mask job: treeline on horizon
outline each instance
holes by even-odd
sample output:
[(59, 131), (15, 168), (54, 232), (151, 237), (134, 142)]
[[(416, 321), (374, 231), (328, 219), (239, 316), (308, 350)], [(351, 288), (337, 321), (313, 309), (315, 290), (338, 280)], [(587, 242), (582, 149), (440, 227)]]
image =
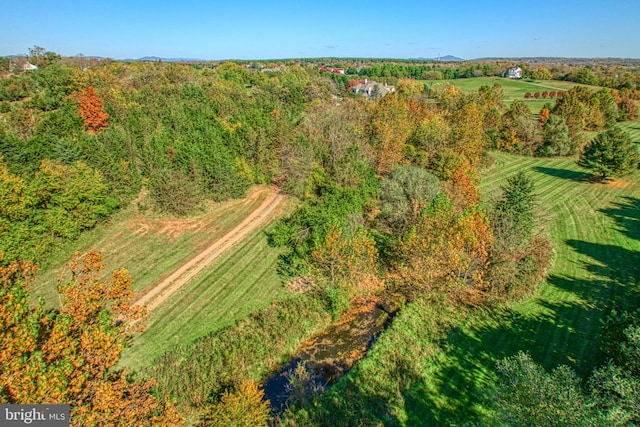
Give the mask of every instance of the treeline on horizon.
[[(309, 292), (256, 313), (245, 321), (168, 352), (142, 375), (156, 377), (160, 393), (168, 393), (186, 411), (195, 411), (207, 423), (222, 422), (236, 410), (263, 423), (269, 415), (256, 384), (299, 344), (364, 298), (390, 293), (405, 306), (452, 311), (489, 307), (528, 296), (535, 290), (550, 262), (551, 246), (535, 222), (535, 188), (524, 173), (509, 179), (497, 200), (481, 201), (477, 168), (489, 162), (488, 149), (538, 156), (567, 156), (577, 154), (587, 142), (587, 133), (615, 129), (615, 123), (636, 118), (636, 88), (571, 89), (534, 116), (525, 103), (515, 101), (506, 107), (501, 85), (483, 86), (476, 93), (465, 94), (450, 84), (433, 91), (415, 79), (397, 76), (396, 91), (376, 100), (354, 95), (340, 75), (293, 63), (266, 73), (230, 62), (211, 68), (195, 64), (106, 61), (84, 66), (41, 52), (32, 59), (40, 69), (12, 74), (0, 80), (0, 218), (3, 288), (0, 294), (12, 328), (30, 340), (24, 356), (0, 360), (33, 373), (20, 387), (0, 389), (3, 401), (25, 399), (32, 381), (50, 384), (42, 378), (78, 378), (76, 389), (61, 380), (59, 399), (78, 398), (78, 408), (90, 408), (98, 397), (82, 380), (90, 377), (97, 388), (116, 380), (120, 386), (108, 401), (127, 405), (131, 383), (125, 373), (109, 374), (129, 336), (116, 324), (110, 301), (119, 309), (130, 310), (130, 278), (121, 270), (105, 285), (94, 279), (103, 266), (99, 254), (74, 260), (73, 279), (60, 289), (66, 305), (61, 312), (44, 313), (42, 307), (30, 308), (17, 260), (42, 262), (53, 248), (91, 228), (148, 188), (153, 206), (140, 206), (172, 215), (187, 215), (198, 210), (203, 202), (243, 197), (251, 184), (274, 184), (298, 198), (300, 205), (269, 232), (270, 242), (283, 250), (279, 268), (283, 277), (310, 277)], [(177, 421), (173, 406), (161, 398), (162, 407), (149, 400), (139, 417), (164, 417)], [(52, 350), (57, 342), (63, 342), (72, 358), (77, 350), (91, 363), (71, 367)], [(327, 413), (303, 411), (286, 415), (320, 425)], [(361, 411), (354, 424), (366, 424), (383, 415)], [(144, 400), (150, 393), (152, 382), (145, 380), (133, 395)], [(86, 353), (81, 346), (85, 325), (95, 333)], [(105, 341), (111, 350), (106, 361), (96, 357)], [(445, 336), (450, 325), (437, 325), (435, 337)], [(18, 338), (14, 354), (24, 354)], [(23, 324), (40, 326), (23, 331)]]

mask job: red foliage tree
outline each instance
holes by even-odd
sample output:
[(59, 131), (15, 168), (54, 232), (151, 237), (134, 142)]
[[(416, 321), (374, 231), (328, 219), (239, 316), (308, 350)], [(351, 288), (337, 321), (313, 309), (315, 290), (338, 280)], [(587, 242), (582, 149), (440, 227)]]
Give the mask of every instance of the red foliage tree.
[(80, 115), (84, 120), (84, 124), (89, 132), (96, 132), (107, 127), (109, 116), (103, 109), (102, 103), (95, 90), (92, 86), (88, 86), (80, 99)]
[(528, 93), (525, 93), (524, 98), (526, 99), (530, 99), (532, 96), (530, 92), (526, 92)]
[(549, 92), (547, 91), (543, 91), (541, 95), (543, 99), (544, 98), (547, 98), (549, 96)]
[(556, 91), (552, 91), (549, 93), (549, 97), (554, 98), (557, 96), (557, 92)]
[(541, 95), (541, 93), (539, 92), (535, 92), (534, 95), (533, 95), (535, 99), (539, 99)]

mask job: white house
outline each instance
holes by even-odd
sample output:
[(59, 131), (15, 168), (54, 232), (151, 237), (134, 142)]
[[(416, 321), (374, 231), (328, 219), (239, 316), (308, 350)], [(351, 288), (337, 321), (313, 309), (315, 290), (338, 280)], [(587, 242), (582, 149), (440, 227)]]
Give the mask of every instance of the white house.
[(22, 66), (23, 71), (33, 71), (38, 69), (38, 67), (28, 62), (25, 62)]
[(373, 98), (376, 94), (376, 86), (377, 88), (377, 98), (382, 98), (387, 94), (395, 91), (395, 87), (390, 85), (385, 84), (381, 84), (374, 81), (369, 81), (366, 79), (351, 87), (354, 94), (363, 94), (369, 98)]
[(521, 79), (523, 74), (523, 71), (521, 67), (512, 67), (507, 70), (507, 74), (508, 78), (515, 79)]

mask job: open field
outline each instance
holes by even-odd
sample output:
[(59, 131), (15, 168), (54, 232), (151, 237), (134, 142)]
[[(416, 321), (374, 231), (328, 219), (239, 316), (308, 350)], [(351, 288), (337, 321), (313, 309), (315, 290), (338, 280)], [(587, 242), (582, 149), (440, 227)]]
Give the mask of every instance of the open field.
[(94, 248), (105, 256), (105, 277), (118, 268), (126, 268), (132, 276), (134, 289), (137, 294), (152, 286), (209, 245), (213, 240), (228, 233), (263, 202), (272, 191), (267, 187), (255, 187), (245, 199), (232, 200), (214, 204), (206, 208), (204, 213), (189, 218), (173, 218), (141, 214), (135, 201), (117, 213), (105, 223), (99, 225), (94, 229), (82, 234), (78, 240), (68, 244), (53, 255), (50, 261), (37, 275), (32, 287), (37, 295), (42, 295), (48, 304), (57, 304), (56, 282), (58, 276), (65, 271), (64, 266), (75, 252), (83, 253)]
[(120, 363), (131, 368), (147, 367), (158, 356), (178, 344), (185, 344), (214, 330), (232, 323), (271, 304), (288, 293), (276, 271), (276, 265), (280, 251), (268, 245), (266, 231), (262, 229), (253, 233), (246, 239), (231, 250), (223, 254), (152, 312), (146, 330), (135, 337), (132, 347), (127, 348), (123, 354)]
[[(268, 305), (286, 293), (275, 267), (280, 250), (268, 246), (265, 230), (273, 220), (290, 209), (289, 202), (278, 205), (269, 215), (265, 224), (253, 230), (232, 248), (222, 253), (209, 265), (201, 269), (186, 283), (151, 313), (147, 329), (134, 340), (134, 346), (123, 355), (122, 364), (137, 367), (150, 363), (152, 359), (178, 343), (185, 343)], [(136, 293), (143, 293), (199, 254), (240, 225), (264, 202), (274, 197), (270, 187), (255, 187), (247, 198), (211, 205), (204, 213), (194, 217), (178, 219), (152, 218), (138, 213), (135, 204), (116, 214), (110, 221), (85, 234), (58, 254), (36, 278), (33, 287), (38, 295), (43, 295), (50, 306), (57, 302), (55, 289), (56, 279), (65, 270), (63, 266), (74, 251), (85, 252), (94, 248), (105, 256), (105, 277), (116, 268), (126, 267), (132, 276)]]
[(476, 78), (469, 78), (449, 80), (429, 81), (426, 82), (430, 88), (436, 88), (443, 85), (449, 84), (453, 84), (465, 93), (477, 92), (480, 86), (493, 86), (496, 82), (503, 87), (505, 104), (509, 105), (515, 99), (526, 103), (532, 113), (537, 114), (547, 102), (552, 105), (555, 103), (555, 98), (540, 99), (536, 100), (532, 98), (527, 101), (523, 96), (529, 91), (532, 95), (536, 92), (559, 90), (565, 91), (575, 86), (585, 86), (595, 90), (601, 88), (594, 86), (582, 85), (577, 83), (564, 81), (552, 80), (544, 80), (514, 79), (494, 77), (480, 77)]
[[(488, 195), (521, 169), (534, 177), (539, 203), (539, 210), (554, 245), (554, 261), (546, 281), (533, 298), (503, 310), (494, 310), (472, 317), (449, 338), (447, 345), (450, 350), (437, 359), (428, 383), (424, 388), (426, 395), (424, 407), (438, 410), (427, 415), (441, 422), (464, 414), (468, 417), (484, 410), (479, 400), (488, 383), (494, 381), (493, 371), (496, 361), (520, 350), (527, 351), (548, 370), (562, 363), (571, 366), (582, 376), (587, 376), (596, 364), (601, 328), (600, 321), (615, 308), (618, 312), (638, 308), (640, 302), (640, 173), (605, 184), (589, 182), (589, 174), (577, 167), (573, 159), (538, 159), (494, 153), (496, 164), (483, 176), (482, 189)], [(637, 122), (623, 125), (628, 130), (635, 127), (634, 138), (640, 144), (640, 127)]]
[[(538, 201), (538, 210), (542, 223), (554, 246), (554, 259), (546, 280), (530, 299), (504, 307), (480, 310), (457, 307), (435, 301), (415, 301), (403, 309), (366, 358), (324, 396), (312, 413), (296, 412), (302, 426), (306, 418), (322, 425), (343, 424), (438, 425), (457, 425), (480, 419), (487, 411), (488, 391), (497, 378), (494, 373), (496, 361), (521, 351), (529, 352), (534, 360), (548, 369), (567, 363), (585, 378), (599, 362), (598, 355), (602, 319), (615, 308), (618, 312), (640, 308), (640, 170), (630, 176), (603, 184), (590, 181), (591, 174), (577, 166), (573, 158), (545, 159), (494, 153), (495, 164), (483, 173), (481, 185), (485, 197), (491, 198), (507, 178), (523, 170), (534, 179)], [(621, 125), (640, 147), (640, 121)]]

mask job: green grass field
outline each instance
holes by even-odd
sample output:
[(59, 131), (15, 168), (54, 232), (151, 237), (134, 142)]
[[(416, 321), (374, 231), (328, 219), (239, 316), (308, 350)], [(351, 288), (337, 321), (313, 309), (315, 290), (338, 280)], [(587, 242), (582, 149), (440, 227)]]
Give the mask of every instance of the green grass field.
[(185, 344), (212, 331), (229, 324), (267, 306), (288, 294), (276, 269), (276, 265), (280, 251), (268, 245), (266, 231), (263, 229), (256, 232), (237, 246), (217, 259), (154, 311), (149, 320), (147, 329), (135, 337), (132, 347), (127, 348), (123, 354), (120, 363), (134, 369), (150, 365), (153, 359), (178, 344)]
[[(494, 153), (495, 164), (482, 174), (481, 187), (485, 197), (491, 198), (507, 178), (523, 170), (534, 179), (538, 201), (538, 211), (546, 234), (551, 238), (554, 248), (553, 262), (546, 279), (535, 294), (527, 300), (504, 307), (475, 310), (434, 301), (415, 301), (404, 308), (364, 360), (318, 401), (312, 410), (295, 412), (292, 417), (297, 424), (342, 425), (458, 425), (468, 422), (479, 422), (488, 410), (489, 388), (496, 382), (495, 367), (498, 360), (524, 350), (547, 369), (566, 363), (585, 378), (601, 360), (597, 360), (602, 320), (614, 307), (618, 312), (640, 307), (640, 170), (623, 179), (604, 184), (591, 181), (591, 174), (576, 165), (575, 159), (565, 158), (545, 159)], [(621, 125), (640, 147), (640, 121)]]
[[(429, 416), (435, 416), (435, 421), (455, 418), (463, 414), (469, 417), (484, 410), (480, 399), (489, 383), (495, 380), (493, 373), (496, 361), (523, 349), (548, 370), (560, 364), (567, 364), (586, 377), (596, 365), (602, 320), (613, 308), (619, 312), (640, 307), (640, 177), (639, 171), (623, 179), (604, 184), (589, 182), (591, 175), (578, 167), (573, 159), (538, 159), (495, 153), (496, 164), (482, 176), (482, 191), (490, 195), (511, 176), (524, 169), (535, 181), (539, 212), (554, 245), (554, 259), (548, 277), (534, 297), (504, 310), (493, 310), (483, 314), (471, 316), (467, 322), (450, 336), (447, 345), (450, 350), (436, 359), (429, 383), (424, 389), (428, 400), (422, 408), (431, 407)], [(634, 122), (621, 125), (640, 146), (640, 123)]]
[(139, 214), (134, 203), (118, 212), (106, 222), (99, 225), (94, 229), (82, 234), (80, 238), (59, 249), (37, 275), (32, 286), (35, 294), (44, 297), (47, 304), (54, 305), (58, 302), (56, 287), (58, 276), (66, 271), (65, 265), (75, 252), (85, 253), (89, 250), (97, 250), (105, 256), (104, 276), (107, 277), (115, 269), (125, 267), (132, 276), (134, 290), (138, 292), (158, 282), (161, 278), (181, 265), (207, 246), (214, 239), (227, 233), (232, 229), (261, 204), (268, 194), (268, 188), (256, 187), (247, 199), (232, 200), (211, 205), (201, 214), (186, 218), (174, 218), (149, 214)]
[[(124, 267), (130, 272), (136, 293), (153, 285), (208, 246), (212, 241), (230, 231), (261, 204), (271, 191), (268, 187), (256, 187), (247, 198), (210, 205), (202, 214), (187, 218), (172, 218), (150, 215), (141, 215), (136, 212), (135, 203), (114, 215), (109, 221), (82, 235), (80, 239), (61, 249), (37, 276), (32, 286), (36, 295), (43, 296), (49, 306), (57, 304), (56, 284), (58, 276), (66, 271), (64, 266), (74, 252), (83, 253), (91, 249), (99, 250), (105, 257), (104, 279), (116, 268)], [(150, 364), (154, 358), (178, 343), (183, 344), (239, 319), (272, 303), (286, 293), (275, 266), (280, 250), (267, 245), (266, 225), (222, 255), (151, 313), (146, 330), (135, 337), (133, 344), (123, 355), (121, 363), (135, 369)], [(277, 210), (282, 214), (290, 210), (292, 205), (287, 202)]]
[(476, 92), (482, 86), (493, 86), (496, 82), (503, 87), (505, 103), (508, 105), (516, 99), (525, 103), (535, 115), (538, 113), (546, 103), (553, 105), (555, 102), (555, 98), (539, 99), (533, 99), (525, 100), (524, 95), (529, 91), (532, 95), (536, 92), (559, 90), (565, 91), (575, 86), (585, 86), (595, 90), (601, 88), (594, 86), (589, 86), (571, 82), (552, 80), (545, 80), (513, 79), (494, 77), (479, 77), (477, 78), (469, 78), (439, 81), (426, 81), (430, 88), (436, 88), (448, 84), (453, 84), (465, 93), (471, 93)]

